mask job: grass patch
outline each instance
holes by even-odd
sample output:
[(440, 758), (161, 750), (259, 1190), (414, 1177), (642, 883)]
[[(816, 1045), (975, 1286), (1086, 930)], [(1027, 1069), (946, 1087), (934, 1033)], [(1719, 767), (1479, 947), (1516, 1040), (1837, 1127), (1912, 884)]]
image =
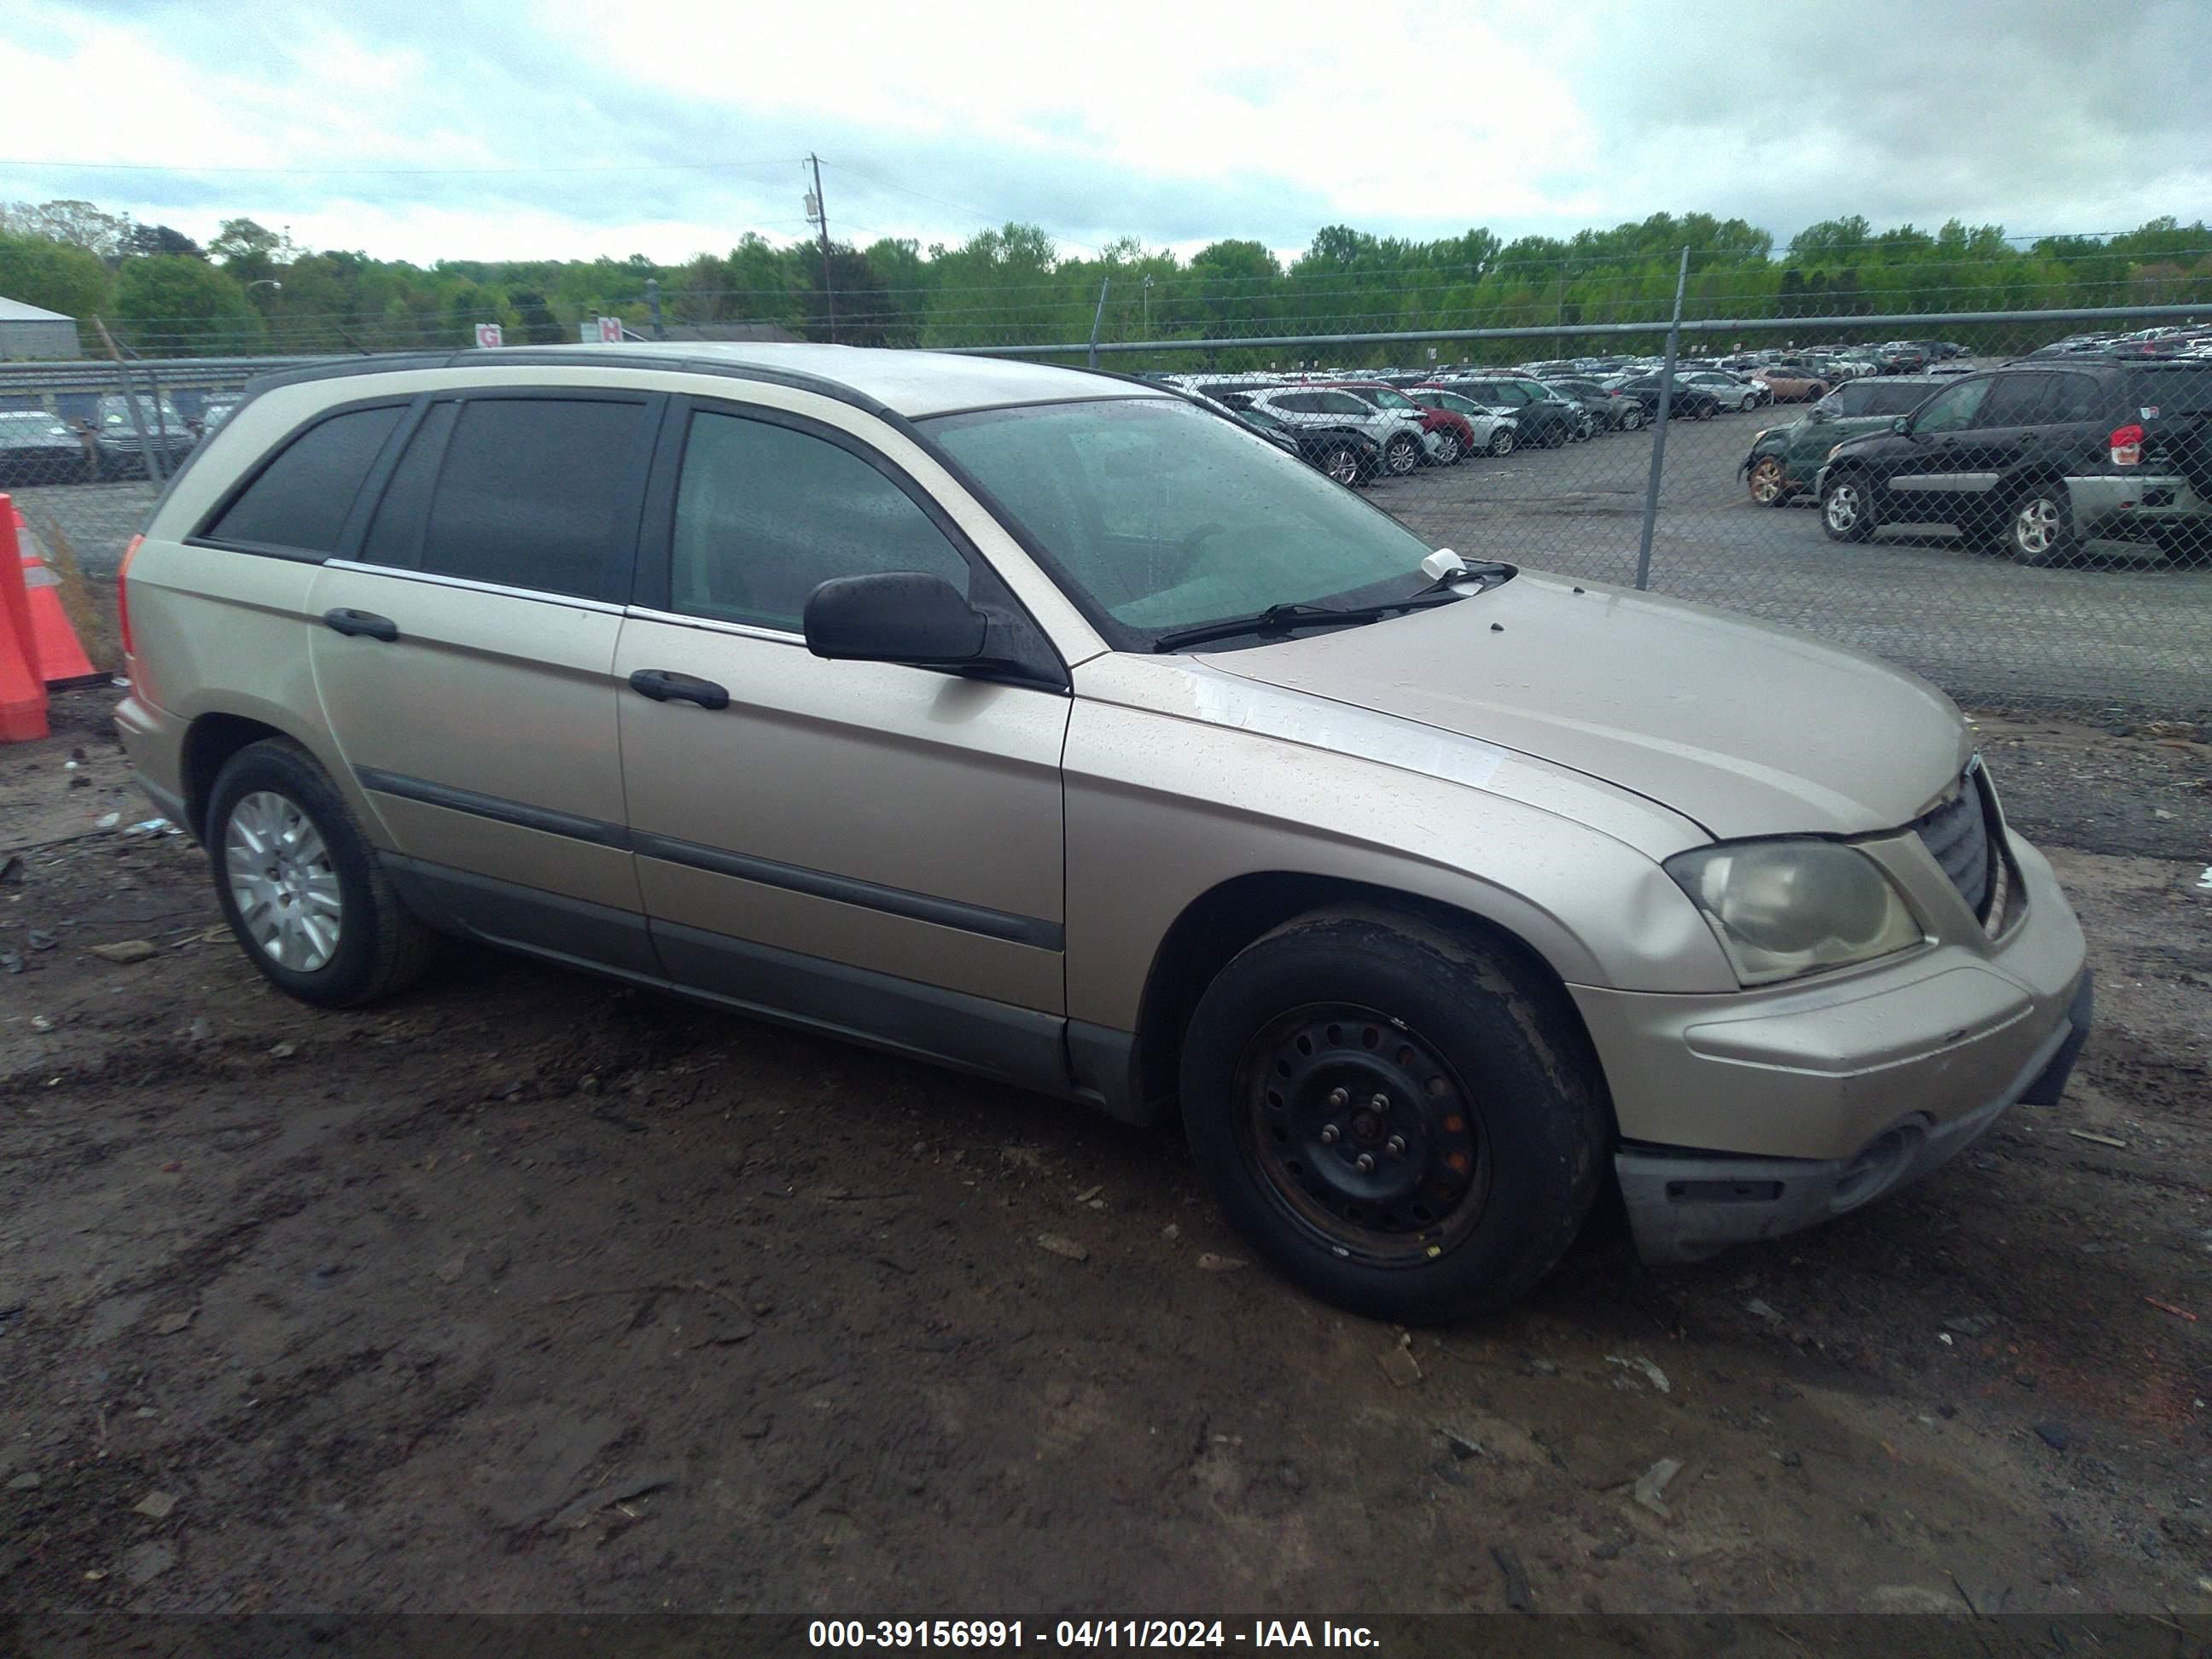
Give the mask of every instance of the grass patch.
[(52, 514), (34, 510), (39, 534), (57, 580), (61, 606), (84, 652), (95, 668), (112, 675), (122, 672), (123, 664), (116, 597), (112, 588), (105, 586), (96, 591), (88, 580), (71, 542)]

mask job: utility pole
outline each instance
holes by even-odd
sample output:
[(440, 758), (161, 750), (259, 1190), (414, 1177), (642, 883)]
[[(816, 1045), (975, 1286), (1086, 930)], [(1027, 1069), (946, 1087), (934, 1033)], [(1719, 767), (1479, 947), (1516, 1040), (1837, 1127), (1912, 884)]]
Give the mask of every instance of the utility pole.
[(822, 191), (818, 158), (811, 152), (808, 160), (812, 171), (814, 190), (805, 198), (807, 219), (818, 228), (824, 275), (824, 289), (828, 325), (830, 342), (836, 343), (836, 331), (830, 238)]

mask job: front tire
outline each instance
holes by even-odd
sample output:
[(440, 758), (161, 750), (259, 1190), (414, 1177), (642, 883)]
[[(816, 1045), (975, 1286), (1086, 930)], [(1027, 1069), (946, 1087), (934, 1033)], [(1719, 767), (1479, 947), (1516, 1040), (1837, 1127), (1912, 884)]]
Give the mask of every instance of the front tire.
[(1779, 507), (1787, 498), (1789, 492), (1786, 467), (1778, 457), (1770, 455), (1760, 458), (1751, 468), (1748, 479), (1748, 491), (1753, 502), (1762, 507)]
[(1645, 423), (1646, 416), (1639, 404), (1623, 411), (1619, 429), (1632, 432), (1640, 429)]
[(1823, 530), (1832, 541), (1854, 544), (1865, 542), (1875, 528), (1869, 483), (1858, 472), (1848, 472), (1829, 480), (1821, 494), (1821, 513)]
[(1486, 453), (1492, 457), (1502, 457), (1510, 454), (1516, 447), (1516, 435), (1514, 428), (1501, 425), (1494, 429), (1486, 445)]
[(224, 764), (210, 792), (204, 837), (223, 917), (258, 969), (276, 987), (304, 1002), (327, 1007), (353, 1006), (380, 998), (419, 977), (434, 958), (437, 940), (403, 905), (342, 798), (308, 752), (289, 739), (273, 738), (247, 745)]
[(1312, 1295), (1368, 1316), (1406, 1322), (1441, 1320), (1504, 1306), (1520, 1297), (1557, 1262), (1584, 1222), (1602, 1177), (1610, 1119), (1583, 1041), (1562, 997), (1504, 954), (1419, 918), (1376, 909), (1317, 912), (1279, 927), (1235, 957), (1202, 994), (1185, 1038), (1180, 1077), (1183, 1113), (1194, 1157), (1228, 1218), (1258, 1255)]

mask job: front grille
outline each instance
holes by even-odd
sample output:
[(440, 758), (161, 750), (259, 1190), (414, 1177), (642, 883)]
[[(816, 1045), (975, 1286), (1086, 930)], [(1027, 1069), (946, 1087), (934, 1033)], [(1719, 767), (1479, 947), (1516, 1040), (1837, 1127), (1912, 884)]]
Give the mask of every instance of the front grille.
[(1963, 775), (1954, 793), (1943, 803), (1910, 825), (1979, 921), (1990, 921), (1994, 890), (1995, 862), (1986, 792), (1980, 786), (1978, 762)]

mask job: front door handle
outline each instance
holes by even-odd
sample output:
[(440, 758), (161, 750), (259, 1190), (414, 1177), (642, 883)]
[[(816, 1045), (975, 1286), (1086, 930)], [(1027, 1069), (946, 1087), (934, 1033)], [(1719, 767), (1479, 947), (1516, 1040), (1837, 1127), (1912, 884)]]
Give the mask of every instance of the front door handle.
[(728, 708), (730, 697), (725, 687), (714, 682), (673, 672), (654, 669), (640, 669), (628, 677), (631, 689), (657, 702), (689, 701), (712, 711)]
[(398, 637), (398, 628), (391, 619), (374, 613), (342, 607), (327, 611), (322, 618), (328, 627), (343, 635), (367, 637), (385, 642), (396, 641)]

